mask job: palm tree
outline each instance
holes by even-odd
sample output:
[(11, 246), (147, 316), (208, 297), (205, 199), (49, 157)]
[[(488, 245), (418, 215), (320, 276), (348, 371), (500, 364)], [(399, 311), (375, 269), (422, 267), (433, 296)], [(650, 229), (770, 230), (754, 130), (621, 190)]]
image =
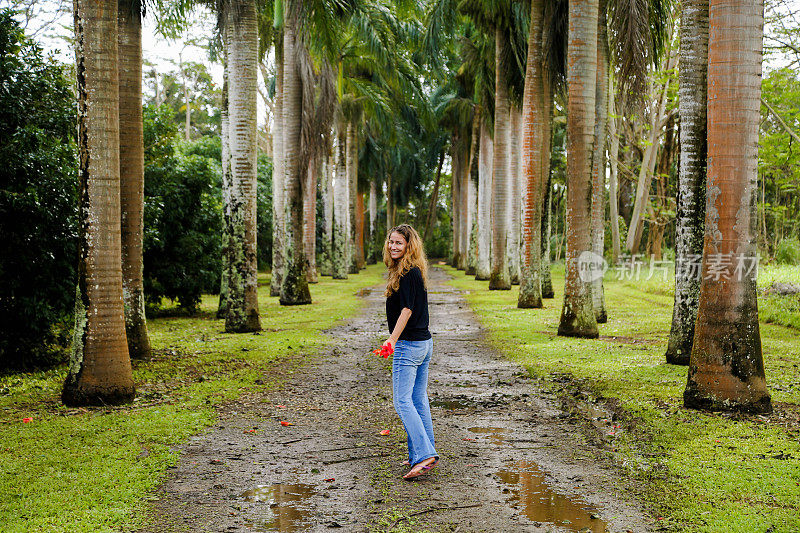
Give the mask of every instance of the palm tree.
[(118, 47), (119, 69), (120, 173), (121, 227), (123, 288), (126, 333), (130, 358), (143, 358), (151, 355), (145, 315), (143, 279), (143, 213), (144, 191), (144, 164), (142, 94), (141, 6), (138, 0), (118, 0)]
[(221, 184), (222, 194), (223, 230), (221, 240), (222, 255), (221, 259), (222, 269), (220, 283), (220, 294), (216, 316), (219, 319), (224, 319), (227, 315), (228, 306), (227, 299), (229, 266), (228, 262), (229, 256), (230, 216), (231, 169), (230, 162), (230, 136), (229, 132), (230, 124), (228, 112), (229, 103), (228, 96), (228, 72), (227, 49), (224, 43), (227, 39), (223, 38), (223, 81), (221, 105), (221, 157), (222, 177)]
[(318, 277), (316, 259), (316, 231), (317, 185), (321, 164), (320, 157), (316, 157), (308, 167), (306, 174), (306, 180), (304, 184), (304, 201), (303, 205), (304, 229), (304, 252), (308, 266), (307, 277), (309, 283), (318, 283)]
[(121, 254), (121, 245), (118, 43), (118, 0), (75, 0), (74, 7), (77, 69), (78, 117), (78, 147), (80, 158), (80, 256), (73, 339), (67, 376), (62, 393), (62, 401), (70, 406), (130, 402), (135, 394), (125, 328)]
[(283, 40), (284, 69), (283, 76), (283, 133), (286, 188), (286, 239), (285, 243), (286, 265), (281, 287), (280, 300), (281, 305), (311, 304), (311, 297), (308, 286), (307, 273), (308, 267), (304, 251), (303, 226), (303, 201), (302, 186), (303, 174), (301, 170), (301, 131), (303, 114), (303, 84), (300, 72), (301, 55), (304, 50), (299, 26), (300, 2), (290, 3), (285, 14)]
[(510, 136), (508, 145), (509, 151), (510, 175), (509, 185), (508, 228), (507, 252), (509, 274), (512, 285), (520, 283), (521, 210), (522, 212), (521, 196), (522, 190), (520, 149), (521, 145), (521, 128), (522, 124), (521, 109), (518, 102), (512, 101), (509, 120), (509, 126)]
[(332, 274), (334, 279), (347, 279), (348, 275), (347, 236), (348, 232), (347, 217), (347, 212), (349, 200), (349, 181), (346, 175), (346, 163), (345, 136), (346, 125), (342, 116), (336, 122), (336, 133), (334, 143), (334, 161), (333, 198), (333, 226), (332, 249)]
[(257, 134), (256, 130), (258, 43), (257, 18), (255, 0), (235, 0), (227, 4), (223, 16), (229, 71), (228, 83), (229, 153), (231, 163), (230, 218), (228, 250), (228, 277), (227, 310), (225, 330), (229, 332), (247, 332), (261, 330), (257, 294), (256, 220), (257, 164)]
[(476, 269), (475, 280), (488, 280), (490, 276), (491, 228), (492, 169), (494, 146), (485, 118), (481, 120), (479, 147), (479, 175), (477, 209)]
[[(597, 36), (597, 72), (595, 110), (595, 120), (594, 143), (592, 157), (592, 199), (591, 222), (592, 251), (597, 261), (604, 256), (604, 229), (605, 211), (604, 207), (606, 164), (606, 148), (609, 92), (608, 87), (609, 58), (606, 11), (607, 0), (600, 0)], [(607, 323), (607, 315), (605, 307), (603, 276), (595, 276), (592, 282), (592, 297), (595, 316), (598, 323)]]
[(542, 254), (542, 226), (541, 222), (544, 190), (548, 181), (545, 172), (545, 168), (549, 172), (549, 150), (545, 152), (544, 147), (550, 144), (546, 136), (550, 114), (546, 107), (545, 96), (545, 61), (543, 47), (544, 15), (544, 0), (532, 0), (528, 42), (528, 47), (522, 115), (522, 148), (521, 157), (524, 194), (523, 199), (522, 246), (520, 289), (518, 300), (518, 308), (542, 308), (541, 264)]
[(707, 112), (708, 146), (706, 224), (700, 297), (684, 402), (686, 407), (716, 410), (730, 410), (763, 413), (771, 412), (771, 400), (767, 391), (761, 348), (756, 292), (757, 257), (755, 239), (758, 148), (763, 27), (763, 1), (741, 0), (709, 0), (708, 103)]
[(508, 219), (505, 215), (508, 209), (511, 179), (508, 147), (509, 139), (509, 122), (510, 104), (509, 100), (506, 58), (509, 46), (507, 32), (498, 24), (495, 28), (495, 72), (496, 76), (495, 89), (495, 108), (493, 169), (492, 188), (492, 207), (494, 215), (492, 222), (492, 261), (489, 285), (489, 290), (510, 290), (511, 282), (506, 261), (507, 257)]
[(703, 246), (707, 145), (706, 111), (707, 107), (708, 17), (708, 0), (683, 0), (681, 4), (680, 62), (679, 81), (680, 145), (681, 152), (678, 189), (675, 288), (672, 322), (666, 356), (667, 363), (688, 365), (691, 352), (700, 288), (700, 278), (692, 267), (702, 255)]
[[(276, 71), (275, 118), (273, 129), (273, 164), (272, 187), (272, 217), (273, 229), (272, 268), (270, 288), (270, 296), (280, 296), (280, 288), (282, 284), (285, 265), (285, 225), (285, 181), (283, 119), (283, 86), (284, 82), (283, 19), (279, 12), (275, 19), (276, 31), (275, 48)], [(282, 8), (283, 0), (275, 1), (276, 11)]]
[(592, 303), (591, 282), (581, 278), (580, 269), (586, 258), (586, 252), (591, 252), (591, 159), (594, 136), (597, 69), (597, 35), (599, 0), (571, 0), (569, 4), (568, 62), (567, 155), (567, 212), (569, 217), (566, 240), (567, 246), (564, 302), (558, 331), (558, 335), (595, 338), (599, 335)]

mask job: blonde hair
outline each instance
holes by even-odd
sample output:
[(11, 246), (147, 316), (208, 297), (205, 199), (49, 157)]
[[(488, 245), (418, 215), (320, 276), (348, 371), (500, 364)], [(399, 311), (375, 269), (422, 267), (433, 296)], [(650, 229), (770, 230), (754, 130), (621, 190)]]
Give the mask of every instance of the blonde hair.
[[(428, 264), (423, 245), (422, 240), (416, 230), (408, 224), (402, 224), (392, 228), (387, 235), (383, 250), (383, 262), (388, 268), (388, 278), (385, 293), (386, 298), (390, 296), (399, 289), (400, 279), (414, 267), (418, 267), (421, 273), (424, 285), (427, 290), (428, 280), (427, 276)], [(398, 260), (392, 259), (389, 249), (389, 239), (394, 232), (403, 236), (407, 243), (404, 255)]]

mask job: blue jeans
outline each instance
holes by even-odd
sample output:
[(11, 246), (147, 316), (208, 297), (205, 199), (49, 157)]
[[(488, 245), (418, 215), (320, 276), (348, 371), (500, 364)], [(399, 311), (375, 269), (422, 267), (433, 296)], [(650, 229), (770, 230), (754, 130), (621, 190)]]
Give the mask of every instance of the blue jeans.
[(427, 393), (428, 370), (433, 350), (433, 340), (429, 339), (424, 341), (410, 341), (400, 340), (396, 342), (392, 365), (393, 399), (394, 406), (404, 425), (408, 438), (409, 462), (413, 465), (431, 457), (438, 457), (435, 447), (430, 408)]

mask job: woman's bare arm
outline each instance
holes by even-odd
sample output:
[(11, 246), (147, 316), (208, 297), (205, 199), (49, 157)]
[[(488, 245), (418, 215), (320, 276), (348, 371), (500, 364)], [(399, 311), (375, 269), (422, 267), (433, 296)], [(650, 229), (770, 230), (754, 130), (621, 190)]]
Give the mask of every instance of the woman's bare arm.
[(394, 328), (390, 336), (384, 344), (389, 343), (393, 350), (396, 343), (403, 331), (408, 321), (412, 314), (411, 309), (407, 308), (403, 308), (398, 319)]

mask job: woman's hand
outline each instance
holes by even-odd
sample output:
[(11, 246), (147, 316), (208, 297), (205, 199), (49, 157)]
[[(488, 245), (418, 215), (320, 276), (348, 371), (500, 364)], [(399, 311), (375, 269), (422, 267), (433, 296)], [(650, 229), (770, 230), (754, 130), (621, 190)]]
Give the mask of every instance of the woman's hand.
[(393, 337), (389, 337), (383, 344), (384, 346), (387, 345), (387, 344), (391, 346), (392, 352), (393, 352), (395, 347), (396, 341), (391, 338)]

